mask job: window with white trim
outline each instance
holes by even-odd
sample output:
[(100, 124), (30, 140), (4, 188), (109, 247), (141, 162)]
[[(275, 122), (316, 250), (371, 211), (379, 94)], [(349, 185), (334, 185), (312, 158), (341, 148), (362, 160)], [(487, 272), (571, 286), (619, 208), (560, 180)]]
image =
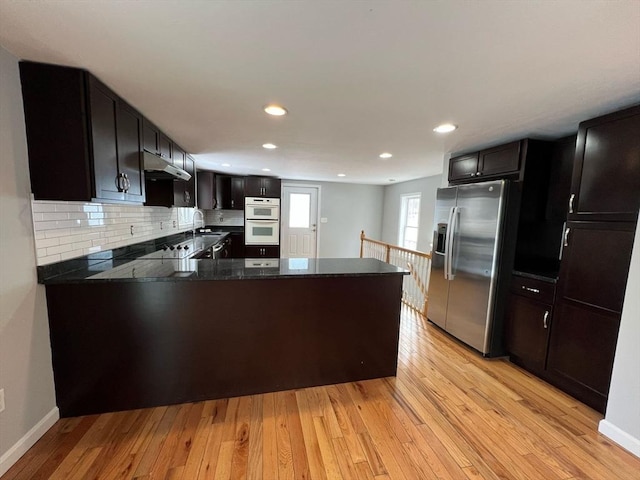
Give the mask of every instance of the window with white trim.
[(417, 244), (419, 228), (419, 220), (421, 195), (418, 193), (401, 195), (400, 224), (398, 242), (401, 247), (413, 250), (417, 250)]

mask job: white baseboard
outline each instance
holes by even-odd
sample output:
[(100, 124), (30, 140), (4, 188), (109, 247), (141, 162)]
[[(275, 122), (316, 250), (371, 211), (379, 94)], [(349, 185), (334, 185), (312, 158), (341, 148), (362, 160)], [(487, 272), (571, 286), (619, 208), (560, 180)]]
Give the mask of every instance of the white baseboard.
[(30, 448), (53, 426), (60, 417), (58, 408), (56, 406), (7, 451), (0, 458), (0, 476), (4, 475), (27, 451)]
[(640, 459), (640, 440), (634, 437), (613, 424), (604, 419), (599, 422), (598, 431)]

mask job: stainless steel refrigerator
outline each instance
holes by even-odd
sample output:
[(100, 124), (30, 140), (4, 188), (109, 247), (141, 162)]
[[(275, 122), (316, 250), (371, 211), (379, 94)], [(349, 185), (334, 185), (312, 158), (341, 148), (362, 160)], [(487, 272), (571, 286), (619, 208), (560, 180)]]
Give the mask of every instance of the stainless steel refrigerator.
[(517, 219), (512, 212), (517, 211), (517, 206), (510, 208), (514, 203), (513, 194), (510, 199), (510, 184), (504, 180), (500, 180), (438, 189), (434, 219), (432, 259), (428, 293), (428, 319), (455, 337), (487, 356), (496, 356), (504, 354), (502, 329), (507, 283), (512, 268), (513, 256), (510, 243), (514, 244)]

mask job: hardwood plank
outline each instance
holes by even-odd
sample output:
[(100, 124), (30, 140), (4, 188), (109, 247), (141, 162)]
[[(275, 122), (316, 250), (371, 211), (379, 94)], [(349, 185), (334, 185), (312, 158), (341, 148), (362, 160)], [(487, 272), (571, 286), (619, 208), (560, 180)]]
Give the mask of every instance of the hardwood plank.
[(278, 479), (278, 456), (277, 425), (275, 409), (275, 394), (269, 393), (263, 395), (263, 478), (267, 479), (271, 478)]
[(295, 392), (291, 391), (284, 393), (286, 406), (287, 423), (291, 444), (291, 450), (295, 475), (295, 478), (299, 480), (307, 480), (311, 478), (306, 450), (304, 444), (304, 437)]
[[(222, 444), (222, 439), (224, 431), (224, 423), (219, 421), (214, 421), (217, 417), (213, 415), (209, 429), (209, 435), (207, 440), (207, 444), (203, 458), (203, 462), (198, 471), (198, 480), (208, 480), (215, 479), (215, 474), (217, 469), (219, 454)], [(226, 409), (226, 402), (225, 404), (225, 411)]]
[(303, 390), (297, 390), (296, 395), (304, 441), (311, 477), (315, 479), (322, 479), (327, 480), (327, 474), (323, 460), (318, 438), (315, 430), (313, 413)]
[(291, 440), (287, 423), (288, 416), (286, 402), (286, 397), (284, 392), (276, 392), (275, 397), (276, 438), (278, 455), (278, 478), (281, 480), (294, 480), (294, 470), (291, 445)]
[(248, 462), (249, 439), (250, 433), (249, 429), (251, 410), (251, 396), (245, 396), (239, 398), (237, 414), (235, 418), (235, 427), (233, 455), (231, 460), (231, 464), (230, 478), (246, 478)]
[(263, 480), (263, 396), (256, 395), (252, 397), (251, 405), (250, 424), (250, 432), (248, 449), (247, 472), (247, 478), (250, 480)]

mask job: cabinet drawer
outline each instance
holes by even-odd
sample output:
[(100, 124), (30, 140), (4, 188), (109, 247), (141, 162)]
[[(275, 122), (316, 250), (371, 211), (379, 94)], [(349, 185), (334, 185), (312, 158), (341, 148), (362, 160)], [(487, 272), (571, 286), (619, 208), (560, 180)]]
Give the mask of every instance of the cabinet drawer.
[(518, 276), (513, 276), (511, 287), (511, 292), (515, 294), (520, 295), (549, 304), (553, 304), (555, 289), (555, 285), (544, 281)]

